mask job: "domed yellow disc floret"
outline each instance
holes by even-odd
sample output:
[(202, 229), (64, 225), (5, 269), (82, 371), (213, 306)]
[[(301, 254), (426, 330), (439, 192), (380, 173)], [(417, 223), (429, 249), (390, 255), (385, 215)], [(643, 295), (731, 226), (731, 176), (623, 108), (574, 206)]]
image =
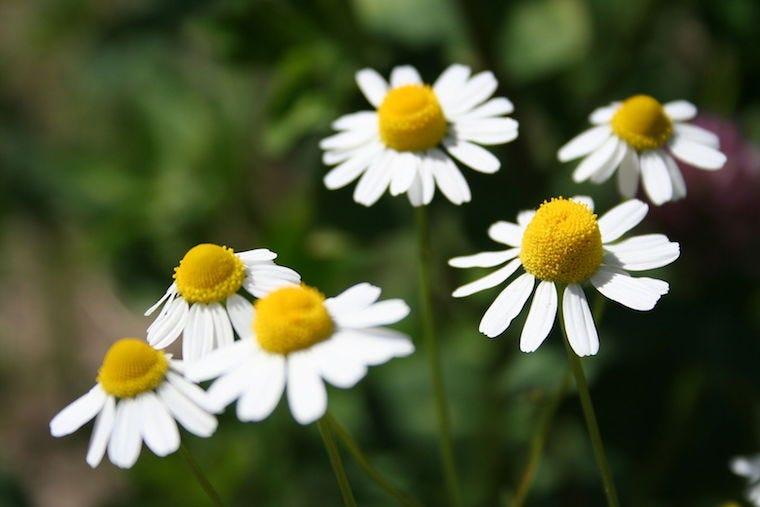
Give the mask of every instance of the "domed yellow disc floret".
[(434, 92), (430, 86), (417, 84), (398, 87), (389, 91), (378, 110), (380, 136), (385, 145), (397, 151), (421, 151), (429, 149), (437, 145), (446, 133), (447, 124), (440, 105)]
[(521, 262), (527, 271), (540, 279), (561, 283), (576, 283), (584, 281), (596, 271), (601, 263), (603, 255), (601, 237), (595, 214), (585, 205), (566, 198), (555, 198), (542, 204), (531, 221), (527, 226), (523, 236), (520, 255)]
[(106, 354), (98, 374), (97, 380), (107, 393), (120, 398), (126, 398), (133, 397), (141, 393), (152, 390), (159, 386), (163, 380), (168, 367), (168, 362), (164, 353), (153, 348), (144, 341), (134, 338), (124, 338), (114, 343)]
[(256, 301), (253, 329), (259, 344), (263, 349), (273, 353), (286, 354), (307, 348), (328, 338), (334, 330), (334, 324), (324, 304), (324, 296), (316, 289), (304, 285), (281, 288)]
[(625, 100), (615, 113), (611, 121), (611, 127), (616, 135), (638, 151), (648, 150), (660, 148), (670, 139), (673, 129), (672, 122), (665, 112), (663, 106), (655, 99), (646, 95), (636, 95)]
[(231, 248), (221, 246), (213, 244), (199, 244), (188, 251), (175, 269), (174, 278), (180, 295), (189, 302), (209, 303), (222, 301), (239, 290), (244, 278), (244, 265)]

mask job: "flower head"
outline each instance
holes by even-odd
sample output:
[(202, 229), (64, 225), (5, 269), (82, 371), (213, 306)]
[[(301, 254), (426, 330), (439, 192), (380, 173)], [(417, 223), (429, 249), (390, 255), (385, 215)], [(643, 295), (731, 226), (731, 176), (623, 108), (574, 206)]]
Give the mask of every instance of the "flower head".
[(478, 171), (491, 174), (499, 169), (500, 161), (480, 145), (504, 144), (517, 138), (518, 126), (516, 121), (505, 116), (513, 111), (512, 103), (504, 97), (491, 98), (497, 87), (497, 81), (491, 72), (482, 72), (471, 77), (469, 68), (462, 65), (451, 65), (432, 86), (423, 83), (417, 71), (411, 66), (395, 67), (391, 73), (390, 84), (374, 70), (364, 69), (356, 74), (357, 83), (367, 99), (377, 109), (345, 115), (334, 122), (332, 127), (340, 132), (322, 141), (324, 164), (335, 166), (324, 178), (328, 189), (338, 189), (361, 177), (354, 191), (354, 201), (367, 206), (373, 205), (389, 188), (392, 195), (407, 194), (414, 207), (431, 203), (437, 186), (452, 203), (461, 204), (470, 200), (470, 189), (464, 177), (452, 158)]
[(199, 244), (188, 250), (174, 271), (174, 282), (158, 302), (145, 313), (149, 315), (163, 305), (161, 312), (148, 329), (148, 342), (153, 346), (160, 349), (166, 348), (183, 334), (183, 360), (194, 361), (218, 347), (231, 343), (233, 339), (233, 329), (230, 320), (235, 308), (245, 303), (245, 299), (237, 294), (241, 287), (254, 296), (259, 296), (267, 292), (271, 287), (286, 284), (299, 284), (300, 276), (292, 269), (274, 264), (276, 254), (266, 249), (259, 249), (236, 253), (231, 248), (214, 244)]
[(188, 376), (199, 381), (217, 378), (207, 392), (214, 409), (220, 411), (237, 399), (237, 417), (243, 421), (258, 421), (270, 416), (286, 389), (290, 409), (295, 419), (302, 424), (313, 422), (324, 414), (328, 402), (324, 381), (341, 388), (350, 388), (365, 376), (368, 366), (381, 364), (393, 358), (411, 354), (414, 350), (411, 340), (405, 335), (382, 326), (398, 322), (410, 312), (405, 302), (398, 299), (378, 302), (380, 288), (363, 283), (352, 287), (335, 297), (326, 299), (317, 289), (305, 285), (274, 288), (254, 303), (241, 306), (233, 319), (233, 323), (242, 339), (215, 351), (188, 368)]
[(590, 116), (590, 120), (595, 126), (572, 139), (558, 151), (558, 159), (564, 162), (583, 157), (573, 174), (573, 180), (579, 183), (589, 179), (595, 183), (603, 183), (618, 170), (618, 187), (621, 194), (630, 198), (636, 195), (640, 174), (644, 189), (653, 203), (658, 205), (685, 197), (686, 189), (682, 175), (673, 157), (701, 169), (714, 170), (722, 168), (726, 160), (725, 155), (719, 151), (719, 142), (716, 134), (697, 126), (685, 123), (696, 116), (696, 107), (685, 101), (678, 101), (662, 104), (654, 98), (646, 95), (636, 95), (596, 110)]
[(674, 261), (680, 254), (679, 245), (658, 234), (638, 236), (620, 241), (621, 236), (640, 222), (647, 213), (648, 206), (637, 199), (624, 202), (597, 219), (591, 198), (577, 197), (572, 199), (556, 198), (545, 202), (535, 211), (525, 211), (518, 214), (517, 223), (497, 222), (490, 227), (489, 235), (493, 240), (508, 245), (509, 249), (454, 258), (449, 261), (450, 266), (461, 268), (502, 266), (490, 274), (455, 290), (453, 297), (463, 297), (501, 284), (521, 267), (525, 270), (499, 294), (482, 318), (479, 330), (491, 339), (504, 332), (536, 289), (521, 336), (520, 349), (526, 352), (534, 352), (551, 332), (558, 308), (558, 287), (563, 287), (562, 312), (569, 342), (578, 356), (596, 355), (599, 345), (598, 336), (582, 286), (587, 281), (603, 295), (635, 310), (651, 310), (662, 295), (668, 293), (668, 283), (650, 278), (634, 278), (627, 272), (658, 268)]
[(216, 418), (207, 411), (208, 400), (204, 391), (183, 377), (184, 366), (181, 361), (172, 360), (170, 355), (154, 349), (144, 341), (133, 338), (125, 338), (115, 342), (107, 352), (97, 377), (97, 384), (87, 393), (59, 412), (50, 423), (52, 436), (59, 437), (72, 433), (94, 418), (96, 419), (86, 458), (87, 463), (94, 468), (99, 464), (107, 450), (110, 461), (121, 468), (130, 468), (139, 457), (142, 441), (158, 456), (165, 456), (176, 451), (181, 443), (176, 422), (198, 436), (209, 437), (217, 427)]

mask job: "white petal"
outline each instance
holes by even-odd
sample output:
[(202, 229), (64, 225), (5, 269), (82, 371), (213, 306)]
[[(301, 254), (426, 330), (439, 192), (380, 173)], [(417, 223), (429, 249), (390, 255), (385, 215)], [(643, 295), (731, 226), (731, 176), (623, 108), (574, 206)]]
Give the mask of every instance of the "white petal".
[(375, 149), (384, 147), (378, 136), (375, 140), (352, 148), (340, 150), (340, 149), (324, 151), (322, 155), (322, 162), (326, 165), (330, 166), (341, 163)]
[(553, 326), (557, 310), (558, 299), (557, 298), (557, 290), (553, 282), (545, 281), (541, 281), (537, 286), (527, 318), (521, 334), (520, 343), (520, 349), (524, 352), (532, 352), (538, 349), (549, 333)]
[(619, 142), (613, 155), (609, 161), (605, 164), (595, 173), (590, 176), (590, 181), (597, 184), (603, 183), (611, 177), (629, 151), (635, 151), (623, 142)]
[(610, 127), (606, 125), (593, 127), (585, 131), (574, 138), (560, 148), (557, 155), (559, 161), (566, 162), (589, 154), (603, 145), (611, 136), (611, 131)]
[(147, 340), (154, 348), (161, 349), (166, 348), (177, 339), (184, 329), (187, 323), (189, 308), (188, 304), (182, 297), (178, 297), (166, 305), (164, 310), (148, 329)]
[(300, 275), (295, 271), (289, 268), (271, 263), (261, 264), (248, 265), (246, 277), (243, 282), (243, 286), (245, 290), (255, 297), (262, 297), (266, 295), (270, 292), (284, 286), (300, 284)]
[(662, 152), (657, 150), (641, 153), (640, 159), (642, 178), (644, 189), (654, 204), (659, 205), (669, 201), (673, 198), (673, 188), (671, 179)]
[(701, 144), (685, 137), (676, 135), (669, 144), (670, 151), (680, 160), (695, 167), (708, 170), (717, 170), (722, 168), (726, 161), (726, 156), (721, 152), (716, 149), (704, 144)]
[(413, 183), (420, 163), (419, 157), (413, 153), (407, 152), (399, 154), (396, 159), (392, 168), (392, 177), (390, 187), (390, 191), (391, 195), (396, 196), (407, 192)]
[(140, 420), (142, 412), (136, 399), (130, 398), (126, 398), (119, 401), (116, 408), (115, 421), (111, 437), (108, 446), (108, 455), (111, 462), (121, 468), (130, 468), (136, 461), (139, 456), (141, 447)]
[(325, 305), (333, 318), (348, 312), (355, 312), (366, 308), (377, 301), (381, 293), (381, 288), (365, 282), (357, 284), (345, 290), (337, 296), (325, 300)]
[(562, 304), (563, 318), (568, 340), (572, 348), (579, 357), (597, 354), (599, 347), (599, 342), (596, 328), (583, 289), (577, 284), (569, 284), (564, 291)]
[(369, 168), (363, 175), (355, 189), (353, 196), (356, 202), (365, 206), (370, 206), (379, 200), (388, 187), (392, 176), (391, 165), (396, 158), (396, 153), (389, 150), (387, 150), (373, 160)]
[(697, 143), (705, 145), (715, 149), (719, 149), (720, 143), (719, 137), (712, 132), (699, 126), (683, 123), (675, 123), (674, 125), (675, 135), (689, 139)]
[(504, 332), (508, 327), (513, 319), (519, 314), (533, 290), (535, 278), (530, 273), (524, 273), (517, 278), (505, 288), (493, 302), (484, 315), (479, 326), (479, 331), (490, 338), (494, 338)]
[(519, 254), (520, 248), (513, 248), (508, 250), (488, 252), (483, 252), (473, 255), (456, 257), (449, 260), (448, 264), (453, 267), (460, 268), (464, 268), (479, 267), (483, 268), (494, 267), (514, 258)]
[(361, 147), (369, 143), (377, 138), (377, 132), (373, 129), (357, 129), (348, 131), (342, 131), (321, 140), (319, 144), (320, 148), (324, 150), (347, 150)]
[(346, 389), (352, 387), (367, 374), (367, 366), (350, 348), (342, 346), (344, 340), (336, 340), (335, 337), (314, 347), (311, 352), (315, 355), (321, 377), (327, 382), (337, 387)]
[(468, 296), (480, 291), (494, 287), (500, 284), (510, 276), (520, 267), (521, 263), (520, 259), (514, 259), (511, 262), (486, 276), (464, 285), (456, 289), (451, 295), (456, 298)]
[(594, 200), (589, 196), (581, 195), (576, 195), (571, 198), (574, 201), (584, 205), (591, 211), (593, 212), (595, 208)]
[(670, 264), (680, 256), (680, 248), (678, 243), (669, 241), (667, 237), (661, 234), (650, 234), (630, 238), (613, 245), (605, 245), (605, 249), (609, 254), (613, 263), (625, 269), (634, 271), (654, 269)]
[(198, 303), (194, 303), (191, 307), (188, 316), (188, 322), (184, 330), (183, 343), (183, 361), (192, 362), (197, 360), (209, 353), (213, 348), (213, 341), (214, 319), (209, 305)]
[(208, 411), (212, 411), (213, 408), (210, 402), (207, 394), (202, 388), (174, 372), (171, 371), (167, 373), (166, 379), (181, 393), (191, 401), (200, 407)]
[(216, 303), (209, 305), (209, 311), (212, 317), (213, 323), (213, 335), (214, 339), (212, 343), (212, 349), (215, 348), (225, 346), (231, 344), (233, 340), (233, 330), (226, 310), (220, 303)]
[(373, 143), (363, 148), (360, 152), (329, 171), (325, 176), (323, 181), (326, 187), (331, 190), (342, 188), (355, 180), (364, 173), (368, 166), (370, 166), (384, 149), (382, 143)]
[(695, 117), (697, 113), (697, 108), (689, 102), (682, 100), (669, 102), (664, 104), (664, 108), (667, 115), (674, 121), (684, 121), (689, 120)]
[(598, 148), (580, 162), (572, 174), (573, 181), (577, 183), (581, 183), (605, 167), (609, 163), (610, 163), (617, 152), (620, 141), (617, 137), (611, 136)]
[(602, 216), (598, 221), (603, 243), (608, 243), (617, 239), (641, 222), (646, 215), (649, 207), (644, 203), (636, 199), (631, 199), (620, 204), (611, 209)]
[(462, 140), (447, 138), (443, 143), (449, 153), (450, 154), (464, 164), (478, 171), (489, 174), (497, 172), (500, 167), (500, 162), (495, 156), (485, 149), (475, 144)]
[(536, 211), (534, 210), (523, 210), (518, 213), (517, 218), (517, 222), (520, 227), (525, 228), (532, 220), (535, 215)]
[(382, 102), (388, 90), (388, 85), (384, 78), (373, 69), (363, 69), (358, 71), (355, 77), (358, 86), (367, 99), (373, 106), (378, 107)]
[(441, 105), (448, 119), (456, 116), (469, 111), (486, 100), (491, 97), (496, 90), (498, 83), (492, 72), (488, 71), (483, 71), (473, 76), (465, 85), (458, 94), (452, 96), (450, 100), (443, 101)]
[(175, 452), (179, 448), (180, 440), (179, 432), (175, 422), (164, 404), (160, 402), (156, 394), (151, 391), (140, 395), (136, 400), (139, 405), (140, 411), (141, 432), (146, 445), (158, 456), (163, 457)]
[(351, 361), (357, 361), (367, 366), (372, 366), (382, 364), (393, 358), (407, 356), (414, 352), (414, 346), (407, 335), (387, 328), (369, 328), (361, 329), (340, 330), (329, 342), (331, 346), (327, 348), (341, 349), (351, 356)]
[(607, 106), (601, 107), (596, 109), (590, 114), (589, 119), (591, 123), (596, 125), (605, 124), (609, 123), (620, 105), (620, 102), (615, 102)]
[(470, 68), (466, 66), (458, 64), (453, 64), (444, 71), (435, 82), (433, 86), (434, 91), (440, 103), (448, 102), (450, 98), (459, 93), (467, 81), (470, 75)]
[(653, 309), (662, 294), (667, 293), (667, 283), (659, 280), (648, 278), (636, 278), (629, 276), (623, 269), (603, 265), (591, 278), (591, 283), (605, 296), (634, 310), (645, 311)]
[(101, 411), (97, 416), (91, 436), (86, 457), (86, 462), (93, 468), (97, 466), (101, 461), (104, 455), (113, 429), (115, 418), (115, 400), (112, 396), (108, 396)]
[(350, 130), (359, 129), (364, 130), (378, 127), (378, 114), (374, 111), (360, 111), (342, 116), (333, 122), (331, 126), (336, 130)]
[(217, 427), (217, 421), (215, 417), (194, 403), (173, 386), (170, 382), (165, 382), (158, 388), (158, 394), (175, 419), (188, 431), (198, 436), (204, 437), (208, 437), (213, 434)]
[(675, 160), (668, 154), (664, 154), (663, 157), (665, 161), (672, 184), (673, 188), (673, 200), (677, 200), (686, 197), (687, 193), (686, 186), (683, 176)]
[(319, 370), (310, 351), (306, 350), (289, 354), (287, 362), (287, 396), (290, 409), (296, 421), (303, 425), (308, 424), (322, 417), (327, 407), (327, 393), (323, 382), (319, 375)]
[(524, 229), (520, 226), (510, 222), (500, 221), (491, 225), (488, 230), (489, 237), (495, 241), (514, 247), (518, 247), (522, 244), (522, 240)]
[(490, 145), (507, 143), (517, 137), (519, 125), (517, 121), (511, 118), (487, 118), (483, 119), (461, 120), (455, 121), (451, 128), (451, 135), (459, 139), (471, 141), (483, 145)]
[(50, 429), (52, 436), (57, 437), (67, 435), (72, 433), (94, 418), (102, 409), (106, 401), (107, 395), (100, 385), (98, 383), (85, 394), (70, 404), (58, 413), (50, 422)]
[(459, 169), (448, 156), (438, 149), (434, 149), (429, 152), (431, 157), (434, 162), (432, 166), (433, 173), (437, 186), (446, 197), (454, 204), (458, 205), (471, 201), (471, 194), (467, 182)]
[(247, 356), (245, 361), (240, 362), (232, 369), (215, 380), (211, 385), (207, 391), (207, 395), (210, 405), (214, 412), (221, 412), (224, 408), (235, 400), (239, 398), (242, 393), (252, 386), (252, 380), (255, 374), (255, 365), (259, 356), (264, 352), (259, 353)]
[(144, 312), (144, 316), (149, 316), (169, 298), (176, 294), (176, 285), (173, 283), (156, 303)]
[(269, 416), (279, 403), (286, 385), (286, 359), (282, 356), (265, 354), (261, 354), (261, 359), (256, 370), (251, 387), (240, 398), (237, 405), (237, 416), (242, 421), (260, 421)]
[(629, 199), (635, 196), (638, 188), (639, 176), (639, 156), (635, 149), (628, 149), (621, 162), (618, 172), (618, 189), (622, 196)]
[(344, 328), (360, 328), (380, 326), (396, 323), (406, 317), (409, 312), (409, 307), (402, 299), (390, 299), (375, 303), (363, 309), (351, 312), (346, 312), (334, 317), (337, 325)]
[(471, 120), (487, 118), (510, 114), (514, 111), (514, 107), (511, 101), (504, 97), (497, 97), (487, 101), (483, 104), (465, 113), (454, 116), (455, 120)]
[(252, 344), (253, 337), (249, 337), (233, 342), (232, 344), (215, 350), (201, 359), (187, 365), (186, 376), (190, 379), (197, 382), (212, 379), (232, 370), (250, 357), (254, 353), (255, 349)]
[(236, 253), (236, 254), (244, 264), (260, 262), (272, 261), (277, 258), (277, 254), (269, 249), (263, 248), (254, 249), (240, 252)]
[(417, 70), (412, 66), (408, 65), (393, 67), (390, 77), (390, 84), (392, 88), (394, 88), (412, 84), (419, 84), (423, 82)]
[(254, 313), (253, 305), (248, 300), (237, 294), (233, 294), (227, 298), (226, 305), (228, 315), (234, 329), (241, 338), (246, 338), (252, 336), (252, 328)]

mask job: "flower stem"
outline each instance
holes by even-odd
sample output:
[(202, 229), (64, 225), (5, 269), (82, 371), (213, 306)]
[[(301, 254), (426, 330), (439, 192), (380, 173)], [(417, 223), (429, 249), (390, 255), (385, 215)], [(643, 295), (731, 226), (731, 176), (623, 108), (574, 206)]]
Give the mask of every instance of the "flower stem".
[(334, 434), (338, 437), (357, 463), (374, 482), (391, 496), (397, 500), (399, 504), (405, 507), (418, 507), (422, 504), (410, 495), (396, 488), (371, 464), (354, 439), (340, 423), (328, 412), (324, 417)]
[(426, 344), (428, 361), (435, 401), (439, 430), (439, 444), (445, 481), (451, 505), (457, 506), (461, 505), (461, 499), (455, 463), (450, 425), (449, 410), (443, 379), (439, 346), (435, 333), (433, 311), (431, 276), (431, 257), (430, 230), (426, 206), (420, 206), (416, 208), (419, 255), (419, 274), (421, 317), (423, 330), (423, 338)]
[(595, 458), (600, 474), (609, 507), (620, 507), (610, 468), (607, 460), (601, 435), (597, 421), (583, 367), (580, 359), (572, 349), (569, 343), (560, 306), (560, 325), (568, 358), (575, 380)]
[(212, 504), (216, 507), (222, 507), (223, 504), (219, 495), (191, 454), (189, 450), (184, 444), (180, 444), (180, 452), (188, 464), (193, 474), (201, 487), (209, 498)]
[(342, 496), (345, 507), (356, 507), (356, 503), (342, 461), (339, 451), (333, 437), (328, 419), (325, 416), (316, 422), (326, 450)]

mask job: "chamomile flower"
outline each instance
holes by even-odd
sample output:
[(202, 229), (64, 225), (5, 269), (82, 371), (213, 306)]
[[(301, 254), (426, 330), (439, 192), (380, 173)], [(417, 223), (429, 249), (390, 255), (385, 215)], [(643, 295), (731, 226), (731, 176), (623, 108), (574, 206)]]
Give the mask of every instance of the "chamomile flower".
[(490, 227), (488, 233), (491, 239), (511, 247), (505, 250), (484, 252), (469, 256), (453, 258), (448, 263), (457, 268), (478, 267), (482, 268), (501, 267), (488, 275), (454, 290), (453, 297), (463, 297), (499, 285), (522, 267), (525, 272), (512, 281), (497, 297), (483, 316), (478, 330), (490, 338), (501, 335), (520, 312), (536, 287), (535, 294), (520, 338), (520, 349), (525, 352), (536, 351), (552, 329), (558, 306), (558, 289), (564, 287), (562, 297), (562, 315), (570, 344), (578, 356), (595, 355), (599, 347), (598, 335), (582, 285), (588, 281), (606, 297), (635, 310), (651, 310), (662, 295), (668, 292), (668, 283), (657, 279), (631, 276), (628, 272), (653, 269), (669, 264), (679, 256), (680, 246), (661, 234), (642, 235), (620, 241), (621, 236), (634, 227), (645, 217), (649, 206), (638, 200), (629, 200), (613, 208), (597, 220), (591, 199), (586, 196), (571, 199), (557, 198), (545, 202), (535, 211), (522, 211), (517, 218), (517, 223), (497, 222)]
[(685, 163), (701, 169), (710, 170), (722, 169), (727, 157), (719, 150), (719, 138), (706, 129), (686, 123), (697, 115), (697, 108), (687, 101), (676, 101), (663, 104), (648, 95), (636, 95), (625, 100), (597, 109), (590, 115), (589, 120), (594, 126), (571, 140), (558, 151), (558, 159), (563, 162), (583, 157), (572, 176), (574, 181), (579, 183), (589, 179), (596, 184), (608, 180), (618, 169), (618, 189), (623, 196), (630, 198), (636, 195), (640, 177), (645, 191), (653, 203), (659, 205), (686, 197), (686, 187), (681, 173), (673, 157)]
[(254, 305), (248, 304), (233, 315), (233, 325), (242, 339), (215, 351), (188, 368), (187, 376), (198, 381), (218, 378), (207, 391), (213, 407), (220, 411), (237, 398), (237, 416), (242, 421), (260, 421), (274, 410), (286, 388), (289, 407), (295, 419), (302, 424), (309, 424), (324, 415), (327, 404), (325, 381), (339, 388), (350, 388), (363, 378), (369, 366), (382, 364), (395, 357), (407, 356), (415, 350), (411, 340), (405, 335), (382, 326), (400, 321), (409, 313), (409, 307), (400, 299), (377, 302), (381, 289), (363, 282), (354, 286), (335, 297), (327, 299), (317, 290), (306, 285), (281, 287), (258, 299)]
[(320, 145), (324, 150), (323, 163), (335, 167), (323, 178), (328, 189), (342, 188), (361, 176), (354, 192), (354, 201), (367, 206), (373, 205), (388, 189), (393, 196), (406, 193), (413, 206), (428, 205), (433, 198), (436, 186), (453, 203), (458, 205), (471, 200), (470, 187), (453, 159), (480, 172), (495, 173), (500, 167), (500, 160), (479, 145), (495, 145), (510, 142), (518, 136), (518, 122), (505, 116), (514, 110), (512, 103), (504, 97), (490, 98), (497, 89), (497, 80), (491, 72), (482, 72), (471, 76), (470, 68), (462, 65), (451, 65), (431, 86), (423, 83), (416, 69), (410, 66), (399, 66), (392, 70), (389, 83), (373, 69), (363, 69), (356, 74), (357, 84), (375, 110), (359, 112), (343, 116), (332, 124), (340, 132), (323, 140)]
[(148, 329), (148, 342), (155, 348), (162, 349), (167, 347), (183, 334), (183, 361), (194, 361), (218, 347), (232, 343), (234, 338), (231, 323), (234, 313), (245, 307), (247, 301), (237, 293), (241, 287), (257, 298), (283, 283), (296, 284), (300, 283), (300, 275), (290, 268), (277, 265), (273, 262), (277, 255), (266, 248), (236, 253), (230, 248), (213, 244), (199, 244), (188, 251), (174, 270), (174, 281), (156, 304), (145, 312), (147, 317), (163, 304), (161, 312)]
[(760, 507), (760, 454), (748, 457), (738, 457), (733, 459), (730, 464), (731, 470), (737, 475), (746, 478), (749, 484), (746, 494), (748, 500), (753, 506)]
[(125, 338), (114, 343), (106, 354), (97, 377), (97, 384), (84, 395), (70, 404), (54, 417), (50, 423), (51, 434), (55, 437), (71, 434), (95, 417), (95, 422), (86, 458), (88, 465), (95, 467), (100, 463), (107, 449), (110, 462), (122, 468), (130, 468), (139, 456), (143, 441), (157, 456), (165, 456), (176, 451), (180, 444), (180, 437), (176, 422), (195, 435), (208, 438), (217, 428), (217, 420), (206, 408), (208, 401), (203, 390), (183, 377), (183, 362), (170, 359), (171, 355), (154, 349), (141, 339)]

